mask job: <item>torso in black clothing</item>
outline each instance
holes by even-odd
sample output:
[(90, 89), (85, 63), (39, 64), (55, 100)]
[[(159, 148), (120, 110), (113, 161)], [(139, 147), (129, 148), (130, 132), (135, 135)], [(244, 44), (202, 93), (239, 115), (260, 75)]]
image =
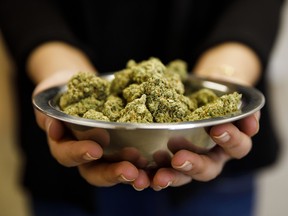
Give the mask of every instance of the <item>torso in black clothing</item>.
[[(86, 51), (99, 72), (115, 71), (124, 68), (127, 61), (131, 59), (138, 61), (146, 59), (152, 56), (160, 58), (165, 63), (174, 59), (179, 58), (187, 61), (191, 69), (214, 28), (222, 13), (233, 1), (223, 1), (203, 0), (199, 1), (181, 0), (169, 0), (165, 1), (147, 0), (140, 1), (130, 0), (121, 1), (113, 0), (98, 1), (88, 0), (80, 1), (70, 0), (52, 1), (58, 7), (59, 12), (65, 14), (64, 19), (72, 32), (74, 38), (77, 38), (78, 45)], [(31, 97), (34, 86), (25, 75), (22, 67), (20, 67), (21, 72), (18, 77), (19, 85), (19, 111), (21, 116), (19, 141), (26, 155), (25, 184), (35, 195), (61, 199), (67, 199), (74, 202), (79, 202), (88, 206), (92, 188), (80, 177), (76, 168), (65, 168), (60, 165), (51, 157), (44, 132), (39, 129), (35, 122), (31, 101)], [(267, 111), (267, 106), (262, 111), (262, 126), (260, 132), (254, 139), (255, 143), (252, 151), (249, 156), (242, 160), (230, 162), (223, 171), (224, 175), (231, 175), (253, 170), (273, 163), (277, 156), (278, 146)], [(264, 80), (262, 79), (258, 86), (264, 93)], [(263, 52), (263, 56), (269, 55)]]

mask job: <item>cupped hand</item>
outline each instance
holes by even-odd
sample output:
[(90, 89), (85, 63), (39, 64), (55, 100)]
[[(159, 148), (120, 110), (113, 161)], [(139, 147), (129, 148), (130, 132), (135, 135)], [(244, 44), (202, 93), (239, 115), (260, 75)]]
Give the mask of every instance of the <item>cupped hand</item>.
[(252, 147), (252, 142), (251, 138), (259, 131), (259, 121), (260, 113), (259, 111), (254, 114), (234, 123), (228, 123), (212, 127), (209, 132), (211, 137), (216, 143), (216, 147), (206, 154), (199, 154), (186, 150), (180, 150), (173, 155), (171, 163), (172, 168), (160, 168), (155, 174), (151, 183), (151, 187), (158, 191), (169, 186), (180, 186), (188, 183), (193, 180), (204, 181), (208, 181), (217, 177), (221, 172), (226, 162), (231, 159), (241, 159), (249, 153)]
[[(109, 163), (101, 158), (103, 154), (103, 150), (99, 144), (91, 140), (84, 140), (80, 141), (76, 140), (65, 125), (61, 122), (55, 119), (50, 118), (39, 111), (35, 108), (35, 114), (37, 123), (46, 133), (51, 155), (62, 165), (68, 167), (78, 167), (80, 175), (89, 183), (96, 186), (102, 186), (106, 187), (115, 185), (119, 183), (131, 184), (136, 190), (142, 190), (150, 186), (150, 181), (146, 172), (143, 170), (137, 168), (131, 163), (127, 161), (116, 162), (114, 163), (109, 162)], [(35, 88), (34, 95), (47, 88), (67, 82), (71, 74), (65, 72), (61, 73), (58, 73), (46, 79)]]
[(45, 118), (41, 121), (45, 121), (44, 128), (47, 134), (47, 139), (52, 156), (62, 165), (68, 167), (78, 167), (81, 176), (89, 183), (96, 186), (112, 186), (121, 183), (130, 184), (137, 190), (141, 190), (148, 187), (150, 183), (148, 176), (143, 170), (137, 168), (131, 163), (127, 161), (124, 161), (113, 163), (102, 160), (103, 150), (99, 144), (91, 140), (85, 140), (79, 141), (74, 138), (60, 121), (46, 117), (37, 111), (36, 112), (37, 119)]

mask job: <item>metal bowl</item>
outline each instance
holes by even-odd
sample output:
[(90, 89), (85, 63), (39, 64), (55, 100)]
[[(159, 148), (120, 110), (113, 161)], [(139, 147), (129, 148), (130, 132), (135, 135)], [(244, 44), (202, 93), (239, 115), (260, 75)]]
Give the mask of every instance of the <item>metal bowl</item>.
[[(157, 167), (161, 167), (169, 165), (171, 157), (175, 152), (181, 149), (185, 149), (199, 153), (205, 153), (216, 145), (207, 133), (207, 128), (212, 126), (235, 121), (243, 118), (261, 109), (265, 103), (265, 99), (262, 93), (255, 88), (224, 82), (199, 78), (191, 75), (185, 84), (187, 91), (195, 91), (201, 88), (207, 88), (213, 90), (216, 94), (221, 95), (236, 91), (242, 95), (240, 111), (231, 115), (222, 117), (196, 121), (175, 123), (122, 123), (99, 121), (72, 116), (66, 114), (59, 109), (58, 103), (61, 93), (67, 89), (65, 85), (53, 87), (43, 91), (34, 96), (32, 101), (34, 106), (39, 110), (46, 115), (61, 121), (69, 128), (78, 140), (83, 140), (90, 139), (95, 141), (103, 147), (104, 153), (103, 158), (110, 161), (118, 161), (127, 160), (135, 164), (137, 167), (147, 169)], [(102, 76), (107, 79), (113, 79), (113, 74)]]

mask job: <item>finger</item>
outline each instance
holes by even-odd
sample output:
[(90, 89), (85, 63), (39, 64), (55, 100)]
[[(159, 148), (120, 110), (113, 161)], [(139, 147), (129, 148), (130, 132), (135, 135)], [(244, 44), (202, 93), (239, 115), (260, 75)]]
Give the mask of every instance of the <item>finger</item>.
[(205, 155), (200, 155), (186, 150), (182, 150), (177, 152), (172, 159), (171, 164), (174, 169), (184, 174), (189, 176), (193, 179), (201, 181), (208, 181), (213, 179), (218, 176), (221, 172), (223, 168), (225, 163), (230, 159), (230, 156), (225, 153), (222, 148), (217, 147)]
[(75, 166), (96, 160), (102, 157), (103, 151), (101, 147), (96, 142), (89, 140), (77, 141), (73, 139), (69, 139), (69, 135), (65, 137), (65, 129), (64, 125), (60, 122), (49, 118), (46, 122), (46, 129), (48, 138), (48, 142), (51, 153), (56, 160), (61, 164), (68, 167)]
[(212, 127), (210, 131), (210, 135), (215, 142), (224, 149), (225, 152), (232, 157), (235, 158), (239, 159), (243, 157), (248, 154), (252, 147), (252, 141), (250, 137), (244, 133), (239, 130), (236, 126), (230, 123), (226, 124), (224, 124)]
[(149, 187), (150, 185), (150, 180), (147, 174), (144, 170), (139, 170), (139, 174), (137, 178), (133, 181), (132, 186), (133, 186), (135, 190), (140, 191), (144, 190), (144, 189)]
[(188, 183), (192, 181), (192, 177), (185, 174), (174, 169), (170, 168), (161, 168), (155, 173), (151, 186), (155, 191), (159, 191), (166, 188), (170, 186), (173, 187), (175, 187), (183, 185)]
[(47, 117), (44, 121), (44, 125), (45, 123), (44, 128), (45, 126), (44, 130), (46, 131), (48, 137), (50, 137), (50, 139), (56, 140), (60, 140), (63, 136), (64, 138), (65, 132), (66, 130), (64, 125), (60, 121)]
[(143, 177), (143, 174), (139, 175), (139, 172), (137, 168), (129, 162), (128, 161), (124, 161), (115, 163), (102, 163), (99, 161), (97, 161), (86, 164), (80, 165), (79, 168), (80, 173), (85, 180), (89, 183), (96, 186), (112, 186), (121, 183), (132, 184), (138, 177), (137, 184), (135, 184), (141, 188), (145, 183), (146, 185), (145, 180), (143, 180), (144, 182), (142, 186), (141, 180), (141, 176)]
[(103, 151), (101, 147), (96, 143), (92, 141), (88, 140), (81, 141), (69, 140), (53, 141), (55, 140), (48, 139), (49, 147), (52, 155), (58, 162), (64, 166), (69, 167), (77, 166), (82, 164), (96, 160), (97, 160), (102, 157)]
[(43, 114), (35, 108), (34, 111), (36, 119), (36, 121), (39, 126), (42, 130), (45, 130), (45, 125), (46, 121), (50, 118), (48, 117), (47, 116)]
[(255, 113), (254, 114), (247, 117), (238, 121), (235, 123), (236, 125), (239, 129), (240, 130), (246, 134), (251, 137), (257, 134), (259, 130), (259, 125), (260, 113), (259, 111)]

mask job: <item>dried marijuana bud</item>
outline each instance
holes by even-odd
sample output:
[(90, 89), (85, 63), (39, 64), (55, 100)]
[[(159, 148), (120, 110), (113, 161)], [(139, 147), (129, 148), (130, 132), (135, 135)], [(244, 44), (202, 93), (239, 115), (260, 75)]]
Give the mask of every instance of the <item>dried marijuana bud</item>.
[(98, 120), (106, 121), (110, 121), (110, 119), (101, 112), (91, 109), (89, 110), (85, 113), (84, 114), (82, 117), (84, 118)]
[(163, 123), (191, 121), (224, 116), (238, 111), (241, 100), (241, 94), (237, 93), (229, 94), (219, 97), (212, 91), (208, 89), (201, 89), (189, 95), (185, 95), (184, 83), (188, 75), (187, 66), (186, 62), (179, 60), (173, 61), (165, 65), (157, 58), (152, 58), (138, 63), (133, 60), (127, 62), (126, 68), (115, 73), (112, 81), (106, 80), (91, 73), (87, 73), (81, 72), (73, 76), (67, 85), (67, 90), (61, 97), (59, 103), (60, 108), (66, 113), (75, 116), (97, 120), (117, 122), (150, 123)]
[(111, 95), (106, 99), (108, 100), (104, 103), (103, 110), (103, 114), (108, 117), (111, 121), (115, 122), (120, 116), (120, 111), (124, 109), (124, 102), (120, 97), (112, 95)]
[(189, 95), (188, 97), (192, 100), (196, 102), (198, 107), (200, 107), (209, 103), (213, 101), (219, 97), (211, 90), (209, 89), (201, 89)]
[(123, 122), (142, 123), (152, 123), (153, 121), (153, 117), (149, 110), (147, 109), (146, 104), (146, 95), (144, 94), (139, 98), (134, 100), (126, 105), (124, 109), (120, 111), (120, 118), (116, 121), (119, 122)]
[(169, 63), (168, 63), (166, 67), (167, 67), (167, 71), (171, 71), (170, 72), (178, 74), (180, 77), (182, 82), (183, 82), (187, 79), (188, 75), (187, 71), (188, 71), (187, 63), (185, 61), (179, 59), (172, 61)]
[(226, 95), (224, 95), (219, 98), (218, 98), (212, 102), (198, 108), (189, 116), (189, 121), (193, 121), (198, 120), (213, 118), (224, 116), (237, 112), (239, 110), (239, 106), (241, 102), (241, 94), (234, 92), (234, 93)]
[(95, 74), (89, 73), (80, 72), (72, 77), (67, 86), (68, 88), (66, 92), (64, 93), (60, 99), (60, 103), (59, 104), (61, 108), (62, 109), (63, 109), (69, 105), (72, 104), (76, 103), (86, 98), (92, 98), (96, 100), (105, 101), (108, 96), (110, 93), (110, 84), (108, 80), (102, 79), (99, 77), (95, 76)]

